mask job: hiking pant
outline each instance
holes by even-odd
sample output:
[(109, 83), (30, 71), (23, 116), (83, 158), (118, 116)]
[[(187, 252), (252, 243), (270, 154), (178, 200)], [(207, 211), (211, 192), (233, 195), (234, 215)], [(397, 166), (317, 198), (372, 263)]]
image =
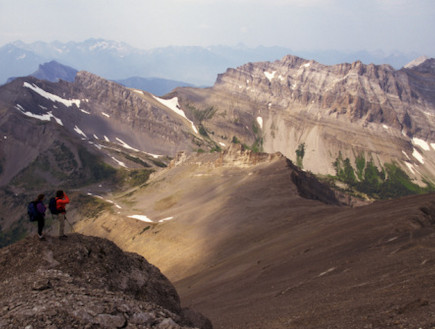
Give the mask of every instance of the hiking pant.
[(38, 227), (38, 235), (41, 236), (42, 236), (42, 232), (45, 224), (45, 220), (44, 216), (39, 216), (37, 217)]
[(66, 213), (60, 213), (56, 216), (58, 217), (59, 231), (59, 237), (63, 236), (64, 234), (65, 218)]

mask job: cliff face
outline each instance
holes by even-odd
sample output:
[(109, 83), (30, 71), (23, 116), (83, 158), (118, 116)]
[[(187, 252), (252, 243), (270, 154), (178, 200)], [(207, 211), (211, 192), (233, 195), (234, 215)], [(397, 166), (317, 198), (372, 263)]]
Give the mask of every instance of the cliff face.
[(385, 162), (396, 162), (413, 177), (435, 176), (435, 98), (435, 59), (429, 59), (415, 66), (398, 70), (386, 65), (365, 65), (359, 62), (328, 66), (293, 56), (286, 56), (281, 60), (273, 62), (250, 63), (219, 75), (213, 88), (203, 90), (179, 89), (176, 93), (183, 102), (204, 109), (213, 107), (215, 111), (212, 118), (202, 123), (216, 139), (227, 144), (234, 135), (249, 145), (261, 142), (265, 152), (281, 152), (296, 163), (296, 151), (303, 143), (305, 147), (304, 168), (317, 173), (334, 173), (333, 163), (340, 153), (353, 161), (357, 155), (364, 155), (366, 159), (372, 159), (381, 168)]
[(191, 310), (181, 308), (179, 296), (170, 282), (161, 274), (159, 270), (137, 254), (125, 253), (108, 240), (73, 234), (65, 242), (48, 236), (45, 242), (29, 237), (16, 244), (0, 249), (0, 262), (2, 269), (0, 276), (0, 300), (1, 306), (0, 327), (5, 328), (85, 328), (89, 327), (108, 328), (190, 328), (194, 327), (211, 328), (210, 322), (199, 314)]

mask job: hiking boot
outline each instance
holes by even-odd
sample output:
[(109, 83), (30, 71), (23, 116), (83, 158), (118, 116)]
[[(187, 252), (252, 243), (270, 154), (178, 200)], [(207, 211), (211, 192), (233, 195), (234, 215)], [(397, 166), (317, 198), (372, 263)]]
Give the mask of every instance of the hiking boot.
[(41, 241), (45, 241), (46, 240), (44, 235), (39, 235), (38, 233), (39, 240)]

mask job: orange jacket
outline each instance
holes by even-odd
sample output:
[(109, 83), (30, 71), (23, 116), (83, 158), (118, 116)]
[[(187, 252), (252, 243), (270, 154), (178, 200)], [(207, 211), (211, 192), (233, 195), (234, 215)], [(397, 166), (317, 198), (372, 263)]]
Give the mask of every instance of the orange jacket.
[(66, 213), (65, 206), (65, 205), (69, 203), (69, 201), (70, 201), (68, 197), (64, 192), (64, 197), (61, 199), (56, 197), (56, 207), (59, 213)]

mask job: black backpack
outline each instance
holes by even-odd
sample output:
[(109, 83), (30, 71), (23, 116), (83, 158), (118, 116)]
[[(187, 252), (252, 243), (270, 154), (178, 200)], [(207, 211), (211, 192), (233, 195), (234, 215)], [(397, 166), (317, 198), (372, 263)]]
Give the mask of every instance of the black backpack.
[(57, 214), (59, 213), (57, 209), (56, 200), (56, 199), (57, 198), (53, 197), (49, 200), (49, 204), (48, 207), (52, 215), (53, 214)]
[(36, 221), (37, 221), (38, 213), (36, 206), (36, 202), (33, 201), (28, 204), (28, 208), (27, 212), (28, 212), (29, 219), (31, 222)]

